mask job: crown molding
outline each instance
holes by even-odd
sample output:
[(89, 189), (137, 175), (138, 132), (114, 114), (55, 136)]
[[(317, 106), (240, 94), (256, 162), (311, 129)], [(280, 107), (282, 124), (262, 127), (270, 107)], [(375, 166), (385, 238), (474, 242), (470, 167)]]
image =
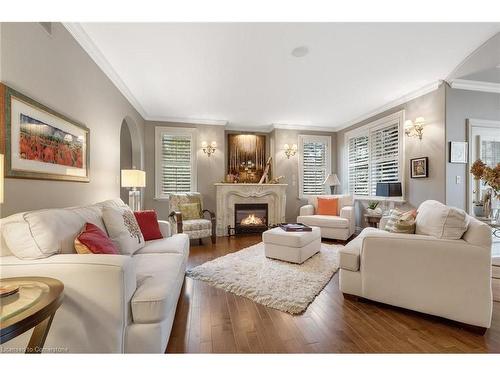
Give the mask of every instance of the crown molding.
[(145, 118), (146, 121), (155, 122), (183, 123), (190, 124), (208, 125), (217, 126), (227, 126), (229, 121), (225, 120), (216, 120), (208, 119), (188, 118), (172, 117), (156, 116), (149, 116)]
[(228, 123), (226, 127), (226, 130), (237, 131), (244, 131), (254, 133), (269, 133), (273, 131), (274, 129), (272, 125), (256, 126), (252, 127), (252, 126), (237, 124), (232, 124)]
[(370, 118), (407, 102), (429, 93), (434, 91), (438, 89), (442, 82), (443, 81), (438, 80), (409, 93), (393, 101), (389, 102), (384, 105), (373, 110), (367, 113), (339, 126), (334, 128), (333, 131), (340, 131)]
[(500, 93), (500, 83), (487, 82), (483, 81), (478, 81), (461, 79), (457, 79), (450, 82), (450, 86), (455, 89), (459, 89), (466, 90), (486, 92), (493, 93)]
[(148, 119), (148, 115), (142, 106), (132, 93), (131, 91), (116, 72), (79, 23), (75, 23), (63, 22), (63, 25), (73, 37), (87, 53), (91, 58), (112, 82), (122, 94), (144, 119)]
[(309, 125), (305, 124), (289, 124), (279, 123), (275, 123), (271, 125), (273, 129), (295, 130), (319, 131), (322, 132), (336, 132), (335, 128), (326, 126)]

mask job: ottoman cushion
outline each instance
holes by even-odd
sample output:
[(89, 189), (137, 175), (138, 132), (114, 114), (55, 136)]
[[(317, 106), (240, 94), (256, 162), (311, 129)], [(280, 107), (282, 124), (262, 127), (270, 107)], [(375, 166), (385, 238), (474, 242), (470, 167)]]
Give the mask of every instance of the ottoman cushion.
[(316, 239), (321, 238), (320, 228), (316, 227), (312, 227), (312, 232), (287, 232), (280, 228), (281, 227), (277, 227), (272, 229), (268, 230), (263, 233), (263, 242), (266, 244), (274, 244), (278, 245), (299, 248), (297, 247), (303, 247), (307, 245)]

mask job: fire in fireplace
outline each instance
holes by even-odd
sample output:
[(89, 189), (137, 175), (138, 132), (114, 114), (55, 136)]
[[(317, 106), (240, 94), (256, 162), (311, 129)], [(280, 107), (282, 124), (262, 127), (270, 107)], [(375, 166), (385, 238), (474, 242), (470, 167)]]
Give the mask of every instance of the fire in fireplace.
[(235, 234), (250, 233), (260, 233), (268, 229), (268, 205), (259, 203), (247, 203), (243, 204), (235, 204)]

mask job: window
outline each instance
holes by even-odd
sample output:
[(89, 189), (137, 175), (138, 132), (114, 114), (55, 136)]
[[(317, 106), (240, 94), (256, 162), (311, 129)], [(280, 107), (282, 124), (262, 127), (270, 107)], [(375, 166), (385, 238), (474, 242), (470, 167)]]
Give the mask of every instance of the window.
[(196, 129), (192, 128), (178, 128), (156, 127), (155, 132), (156, 179), (156, 199), (168, 198), (169, 193), (181, 193), (185, 192), (196, 191), (196, 162), (195, 133)]
[(326, 193), (323, 183), (331, 170), (331, 138), (328, 136), (321, 136), (299, 135), (299, 176), (300, 180), (299, 189), (299, 193), (300, 197), (311, 195), (317, 195)]
[(348, 187), (349, 193), (359, 197), (361, 196), (372, 197), (376, 195), (376, 186), (377, 182), (399, 182), (403, 180), (403, 170), (402, 166), (403, 150), (403, 134), (404, 112), (400, 111), (347, 133), (346, 134), (347, 153)]

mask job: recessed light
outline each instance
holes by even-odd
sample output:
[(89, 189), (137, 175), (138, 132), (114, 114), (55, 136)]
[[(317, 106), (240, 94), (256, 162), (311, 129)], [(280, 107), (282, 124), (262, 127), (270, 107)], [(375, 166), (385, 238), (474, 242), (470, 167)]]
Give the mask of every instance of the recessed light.
[(307, 55), (309, 51), (308, 47), (306, 46), (300, 46), (295, 48), (294, 48), (291, 53), (294, 57), (303, 57)]

